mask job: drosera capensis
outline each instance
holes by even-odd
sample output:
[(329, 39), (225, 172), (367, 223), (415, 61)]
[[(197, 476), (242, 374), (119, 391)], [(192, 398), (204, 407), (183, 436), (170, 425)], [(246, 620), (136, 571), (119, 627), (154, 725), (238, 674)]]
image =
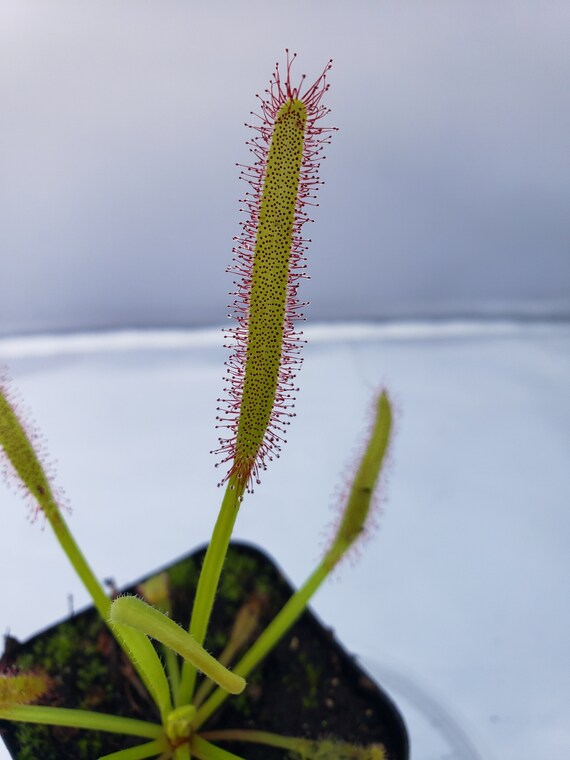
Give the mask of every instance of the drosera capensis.
[[(376, 395), (371, 430), (351, 486), (334, 539), (317, 567), (258, 637), (251, 639), (256, 626), (245, 618), (237, 622), (232, 636), (240, 638), (240, 646), (228, 646), (215, 658), (203, 646), (234, 524), (245, 494), (257, 486), (268, 461), (280, 455), (286, 427), (294, 414), (295, 380), (301, 364), (302, 333), (294, 326), (303, 316), (297, 289), (306, 274), (306, 253), (309, 240), (303, 237), (303, 227), (310, 219), (307, 208), (314, 206), (319, 185), (319, 165), (335, 128), (322, 124), (330, 110), (323, 104), (332, 62), (328, 62), (313, 84), (307, 86), (304, 74), (294, 83), (292, 69), (295, 58), (287, 52), (284, 72), (277, 64), (252, 128), (256, 134), (248, 144), (255, 160), (241, 169), (241, 177), (250, 187), (242, 202), (246, 216), (235, 242), (230, 272), (235, 276), (232, 311), (236, 324), (226, 332), (231, 353), (227, 362), (225, 396), (219, 403), (216, 426), (228, 432), (215, 451), (227, 469), (222, 481), (226, 489), (200, 573), (188, 631), (169, 618), (168, 590), (163, 581), (149, 588), (146, 601), (132, 595), (110, 600), (73, 538), (31, 436), (21, 421), (5, 380), (0, 383), (0, 442), (8, 467), (41, 510), (93, 600), (95, 607), (123, 648), (157, 708), (159, 720), (152, 722), (85, 710), (30, 703), (50, 692), (49, 679), (38, 672), (0, 674), (0, 719), (90, 729), (139, 737), (141, 744), (100, 756), (100, 760), (134, 760), (146, 758), (189, 760), (193, 757), (206, 760), (241, 759), (218, 744), (231, 739), (281, 748), (287, 756), (384, 760), (382, 746), (356, 747), (329, 735), (311, 740), (259, 731), (221, 729), (204, 733), (203, 726), (226, 699), (244, 690), (247, 678), (299, 618), (315, 592), (366, 529), (391, 436), (393, 411), (385, 390)], [(200, 689), (195, 690), (198, 669), (207, 676)], [(164, 664), (150, 638), (160, 643)], [(242, 645), (246, 652), (234, 663)], [(185, 659), (179, 667), (177, 653)]]

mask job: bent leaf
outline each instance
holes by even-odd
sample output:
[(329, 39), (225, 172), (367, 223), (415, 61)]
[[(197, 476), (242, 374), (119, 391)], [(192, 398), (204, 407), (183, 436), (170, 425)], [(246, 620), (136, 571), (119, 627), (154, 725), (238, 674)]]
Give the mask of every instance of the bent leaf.
[(118, 597), (111, 605), (110, 616), (110, 622), (132, 627), (159, 641), (169, 647), (189, 661), (217, 684), (230, 693), (235, 694), (241, 693), (247, 684), (243, 678), (232, 673), (207, 652), (193, 637), (165, 615), (136, 597), (128, 596)]

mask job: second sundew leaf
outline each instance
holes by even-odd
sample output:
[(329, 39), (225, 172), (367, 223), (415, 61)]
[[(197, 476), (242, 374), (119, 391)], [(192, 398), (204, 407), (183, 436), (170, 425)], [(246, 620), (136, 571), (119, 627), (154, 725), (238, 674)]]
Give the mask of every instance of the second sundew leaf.
[(328, 142), (331, 129), (320, 126), (319, 122), (329, 111), (320, 102), (328, 87), (326, 79), (330, 61), (315, 83), (304, 89), (304, 76), (296, 88), (291, 83), (291, 59), (287, 56), (286, 80), (282, 81), (278, 64), (265, 98), (261, 98), (260, 124), (251, 127), (259, 133), (249, 144), (256, 160), (252, 166), (245, 167), (241, 176), (251, 187), (243, 201), (247, 217), (234, 249), (234, 262), (229, 271), (236, 274), (233, 308), (237, 326), (229, 330), (233, 352), (228, 362), (226, 396), (219, 410), (218, 427), (230, 429), (230, 437), (219, 439), (222, 462), (231, 462), (226, 478), (239, 494), (256, 483), (268, 459), (279, 456), (285, 427), (293, 415), (294, 379), (300, 366), (301, 334), (295, 331), (295, 321), (303, 318), (297, 292), (299, 280), (306, 276), (305, 254), (308, 241), (302, 237), (302, 227), (309, 220), (304, 206), (313, 204), (319, 184), (318, 173), (323, 147)]

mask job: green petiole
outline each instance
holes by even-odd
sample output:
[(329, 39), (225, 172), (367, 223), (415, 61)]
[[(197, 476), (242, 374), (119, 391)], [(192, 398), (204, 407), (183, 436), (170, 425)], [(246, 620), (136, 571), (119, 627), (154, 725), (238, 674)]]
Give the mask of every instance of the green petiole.
[(191, 742), (191, 750), (198, 760), (245, 760), (242, 757), (216, 746), (196, 735), (194, 735)]
[(72, 728), (96, 730), (135, 736), (152, 739), (157, 739), (163, 736), (163, 729), (161, 725), (145, 721), (83, 710), (46, 706), (24, 705), (12, 705), (8, 707), (0, 707), (0, 718), (11, 721), (68, 727)]
[[(190, 622), (189, 631), (196, 642), (201, 645), (204, 641), (223, 565), (242, 497), (245, 489), (245, 484), (241, 484), (236, 477), (230, 477), (210, 542), (207, 549), (199, 579)], [(190, 702), (194, 692), (197, 671), (195, 665), (189, 661), (184, 661), (182, 668), (182, 673), (179, 688), (175, 695), (176, 707)]]

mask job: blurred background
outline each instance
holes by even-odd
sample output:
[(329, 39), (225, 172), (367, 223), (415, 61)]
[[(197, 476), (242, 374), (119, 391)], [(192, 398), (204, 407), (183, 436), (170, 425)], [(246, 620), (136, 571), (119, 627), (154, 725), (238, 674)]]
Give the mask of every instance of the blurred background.
[(567, 317), (570, 312), (570, 174), (568, 167), (570, 124), (570, 7), (565, 0), (433, 1), (196, 2), (4, 0), (0, 14), (0, 133), (2, 180), (0, 187), (0, 333), (219, 324), (227, 302), (219, 283), (237, 230), (237, 202), (243, 192), (235, 162), (248, 163), (246, 122), (286, 46), (299, 53), (293, 75), (315, 78), (332, 56), (329, 124), (340, 127), (321, 172), (326, 184), (309, 235), (314, 241), (310, 256), (311, 282), (303, 291), (312, 304), (311, 319), (338, 320), (465, 316)]
[[(274, 462), (238, 517), (236, 536), (269, 549), (296, 586), (303, 581), (321, 555), (327, 525), (339, 511), (337, 491), (348, 480), (373, 391), (386, 384), (397, 408), (397, 431), (375, 537), (314, 598), (313, 608), (388, 689), (404, 714), (412, 740), (412, 760), (566, 760), (570, 755), (570, 684), (568, 579), (570, 575), (570, 403), (570, 4), (565, 0), (290, 0), (283, 2), (164, 0), (4, 0), (0, 5), (0, 365), (8, 364), (24, 410), (30, 407), (71, 506), (73, 531), (99, 577), (124, 585), (208, 540), (220, 500), (211, 449), (216, 447), (215, 410), (226, 356), (221, 335), (231, 278), (224, 274), (240, 219), (238, 201), (245, 189), (235, 164), (249, 162), (245, 126), (286, 47), (298, 53), (293, 77), (316, 78), (331, 57), (328, 124), (339, 127), (320, 172), (325, 183), (310, 227), (309, 279), (298, 294), (310, 304), (297, 410), (282, 458)], [(89, 601), (48, 530), (30, 527), (18, 496), (1, 489), (0, 631), (23, 639)]]

